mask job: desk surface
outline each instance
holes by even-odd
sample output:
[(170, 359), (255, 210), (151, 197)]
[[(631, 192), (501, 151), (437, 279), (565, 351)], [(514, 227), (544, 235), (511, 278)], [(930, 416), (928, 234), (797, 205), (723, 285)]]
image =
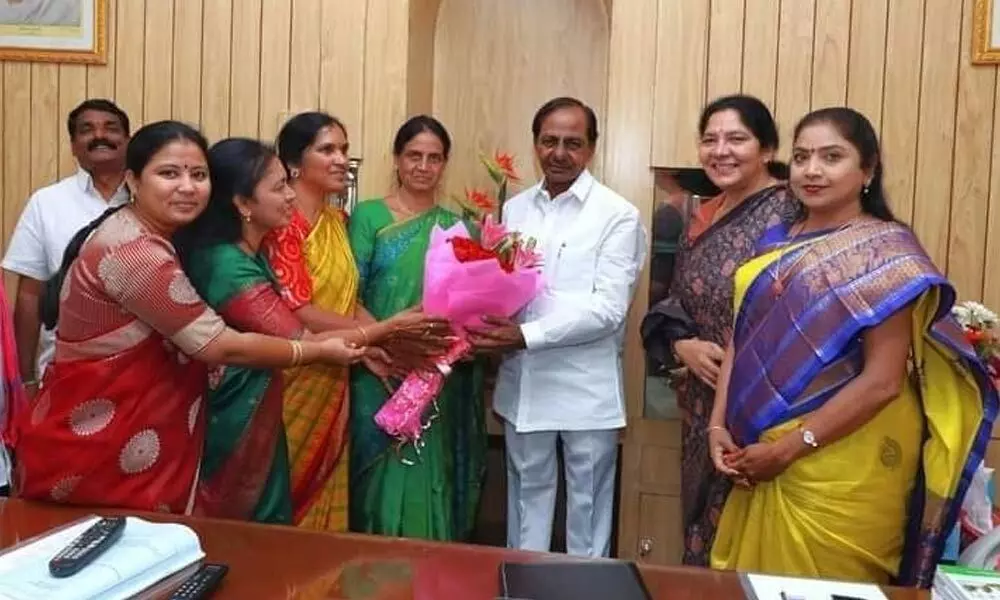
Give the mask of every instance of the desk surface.
[[(293, 528), (229, 521), (156, 515), (141, 515), (152, 520), (181, 521), (197, 531), (209, 561), (228, 564), (231, 571), (213, 600), (296, 598), (302, 600), (437, 600), (446, 597), (467, 600), (495, 600), (498, 586), (498, 566), (503, 560), (542, 561), (560, 556), (522, 552), (493, 547), (438, 543), (349, 534), (322, 534)], [(642, 575), (654, 599), (699, 600), (710, 598), (744, 598), (735, 573), (695, 569), (642, 566)], [(0, 549), (96, 511), (85, 509), (0, 499)], [(888, 590), (891, 600), (923, 600), (930, 596), (913, 590)]]

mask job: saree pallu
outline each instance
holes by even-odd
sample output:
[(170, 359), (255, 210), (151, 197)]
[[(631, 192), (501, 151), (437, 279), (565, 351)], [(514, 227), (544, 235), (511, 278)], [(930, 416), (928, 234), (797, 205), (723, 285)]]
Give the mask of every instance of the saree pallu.
[[(721, 205), (718, 198), (704, 205), (692, 215), (681, 237), (678, 257), (668, 297), (652, 307), (642, 322), (641, 333), (647, 353), (670, 368), (675, 368), (671, 343), (680, 339), (695, 337), (726, 347), (732, 323), (733, 292), (732, 279), (737, 268), (754, 255), (758, 240), (765, 231), (778, 224), (793, 221), (800, 208), (783, 185), (775, 185), (750, 196), (728, 213), (713, 222), (714, 212), (707, 209)], [(688, 565), (707, 566), (715, 529), (730, 487), (730, 481), (716, 472), (708, 455), (706, 431), (715, 391), (689, 372), (676, 384), (678, 403), (682, 416), (682, 453), (681, 476), (684, 543), (683, 563)]]
[[(352, 372), (351, 443), (351, 529), (360, 532), (451, 541), (469, 539), (474, 527), (485, 470), (486, 437), (483, 374), (479, 361), (455, 364), (436, 401), (435, 418), (424, 432), (419, 453), (411, 446), (398, 450), (393, 440), (374, 423), (374, 415), (391, 394), (378, 378), (362, 367)], [(382, 200), (359, 203), (351, 217), (350, 234), (361, 277), (362, 303), (380, 321), (421, 302), (424, 260), (434, 224), (446, 228), (458, 222), (459, 217), (439, 207), (397, 223)]]
[[(287, 434), (291, 465), (292, 497), (295, 523), (303, 527), (319, 530), (343, 531), (347, 529), (348, 493), (348, 466), (347, 461), (349, 405), (347, 368), (331, 365), (315, 364), (284, 370), (285, 385), (283, 418)], [(342, 215), (333, 207), (325, 207), (306, 238), (301, 259), (305, 261), (311, 286), (311, 303), (321, 309), (352, 317), (356, 308), (358, 289), (358, 277)]]
[[(727, 500), (712, 551), (712, 567), (790, 575), (929, 586), (945, 540), (951, 530), (972, 475), (983, 455), (997, 409), (998, 393), (950, 313), (955, 291), (933, 265), (909, 228), (895, 223), (868, 221), (830, 234), (792, 242), (785, 250), (767, 250), (737, 272), (733, 369), (728, 392), (727, 425), (739, 446), (776, 439), (797, 428), (803, 417), (821, 406), (863, 371), (863, 330), (879, 325), (899, 310), (913, 305), (911, 358), (902, 393), (855, 432), (799, 460), (772, 481), (759, 483), (751, 490), (734, 489)], [(784, 292), (776, 296), (773, 286), (780, 261)]]
[(91, 506), (107, 506), (138, 510), (190, 514), (204, 431), (202, 403), (205, 383), (205, 365), (174, 353), (162, 336), (154, 332), (135, 346), (106, 358), (61, 362), (57, 360), (46, 371), (43, 388), (30, 407), (19, 415), (15, 430), (17, 458), (15, 477), (17, 494), (25, 498)]
[[(198, 515), (275, 523), (292, 523), (289, 465), (282, 416), (282, 384), (280, 371), (220, 365), (209, 371), (206, 433), (196, 508)], [(295, 339), (301, 336), (302, 328), (277, 294), (277, 284), (262, 256), (251, 257), (234, 244), (220, 244), (194, 251), (185, 266), (192, 283), (205, 301), (220, 314), (229, 326), (239, 331), (252, 332)]]

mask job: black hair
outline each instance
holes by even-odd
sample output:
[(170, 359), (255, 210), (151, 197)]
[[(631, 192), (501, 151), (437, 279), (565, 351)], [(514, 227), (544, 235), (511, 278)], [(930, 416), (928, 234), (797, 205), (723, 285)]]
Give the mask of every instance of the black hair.
[(884, 221), (897, 221), (888, 203), (883, 184), (883, 168), (878, 137), (872, 125), (864, 115), (850, 108), (844, 107), (831, 107), (812, 111), (800, 120), (793, 131), (796, 140), (805, 127), (820, 123), (827, 123), (834, 127), (843, 138), (853, 145), (860, 155), (861, 169), (872, 171), (872, 177), (861, 196), (862, 211)]
[(238, 196), (251, 198), (256, 188), (266, 174), (271, 161), (278, 158), (274, 148), (257, 140), (237, 137), (225, 139), (213, 145), (208, 152), (208, 163), (211, 181), (211, 195), (205, 211), (196, 219), (176, 232), (174, 236), (174, 244), (183, 262), (187, 262), (193, 249), (224, 243), (236, 243), (241, 237), (241, 216), (233, 200)]
[(537, 141), (541, 131), (542, 124), (549, 115), (558, 110), (569, 108), (578, 108), (584, 112), (586, 119), (586, 136), (589, 144), (592, 148), (596, 143), (598, 138), (598, 127), (596, 114), (590, 107), (578, 99), (570, 97), (558, 97), (548, 101), (539, 108), (533, 118), (531, 127), (534, 141)]
[[(200, 132), (189, 125), (176, 121), (169, 121), (153, 122), (139, 129), (130, 140), (126, 150), (126, 168), (138, 177), (153, 157), (169, 143), (180, 140), (196, 143), (207, 156), (207, 142)], [(59, 310), (59, 296), (65, 277), (87, 239), (105, 220), (125, 205), (110, 208), (75, 234), (67, 246), (59, 269), (53, 277), (46, 281), (39, 299), (39, 311), (40, 319), (47, 329), (53, 329), (57, 323)]]
[(420, 133), (429, 132), (436, 136), (441, 141), (445, 160), (449, 157), (452, 144), (451, 137), (442, 123), (434, 117), (422, 114), (409, 118), (397, 131), (393, 144), (393, 155), (397, 157), (401, 155), (406, 145)]
[(313, 144), (322, 129), (333, 126), (338, 127), (346, 133), (346, 128), (340, 120), (328, 113), (317, 111), (310, 111), (297, 114), (289, 119), (282, 127), (277, 138), (277, 153), (283, 163), (288, 167), (301, 165), (303, 155), (308, 147)]
[[(733, 110), (738, 114), (741, 122), (751, 133), (758, 142), (763, 150), (777, 152), (779, 145), (779, 136), (777, 126), (770, 111), (762, 101), (754, 96), (738, 94), (719, 97), (705, 106), (699, 119), (698, 130), (699, 136), (703, 136), (711, 117), (716, 113), (727, 110)], [(788, 165), (782, 161), (772, 160), (767, 163), (767, 169), (769, 174), (776, 179), (787, 180), (789, 173)]]
[(96, 98), (85, 100), (70, 112), (67, 119), (67, 129), (71, 140), (75, 137), (77, 121), (84, 112), (89, 110), (107, 113), (114, 115), (120, 122), (126, 136), (130, 135), (130, 122), (128, 116), (124, 111), (111, 101), (106, 99)]

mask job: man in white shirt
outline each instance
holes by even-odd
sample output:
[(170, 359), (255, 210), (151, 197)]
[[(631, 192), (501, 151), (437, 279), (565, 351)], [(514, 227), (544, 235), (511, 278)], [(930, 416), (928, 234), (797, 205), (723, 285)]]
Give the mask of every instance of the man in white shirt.
[(124, 182), (125, 152), (129, 137), (129, 118), (120, 108), (108, 100), (89, 98), (69, 113), (67, 124), (72, 152), (79, 166), (78, 172), (32, 194), (20, 217), (9, 243), (2, 265), (4, 270), (17, 276), (17, 290), (14, 311), (14, 330), (19, 351), (20, 371), (29, 397), (35, 394), (45, 367), (53, 356), (55, 332), (41, 329), (38, 306), (43, 283), (56, 274), (61, 264), (66, 246), (78, 231), (109, 208), (128, 201), (129, 193)]
[(626, 425), (621, 363), (621, 349), (627, 312), (646, 253), (646, 234), (637, 208), (595, 179), (586, 168), (594, 154), (597, 137), (596, 117), (591, 109), (574, 98), (555, 98), (541, 107), (531, 124), (536, 154), (545, 180), (512, 198), (503, 208), (503, 220), (508, 228), (536, 238), (543, 256), (544, 290), (513, 320), (485, 316), (486, 327), (471, 337), (480, 350), (507, 353), (501, 366), (494, 396), (494, 410), (504, 419), (508, 478), (508, 547), (549, 552), (557, 486), (557, 445), (561, 439), (567, 483), (567, 552), (578, 556), (608, 556), (610, 549), (619, 430)]

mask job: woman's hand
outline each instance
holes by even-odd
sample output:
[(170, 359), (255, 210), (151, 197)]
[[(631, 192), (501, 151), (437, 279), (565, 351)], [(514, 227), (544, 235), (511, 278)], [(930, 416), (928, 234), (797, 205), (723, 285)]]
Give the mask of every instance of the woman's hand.
[(322, 341), (316, 342), (319, 349), (319, 361), (324, 363), (347, 366), (355, 363), (363, 359), (367, 351), (367, 348), (349, 345), (340, 337), (331, 337)]
[(384, 350), (378, 347), (369, 347), (361, 361), (363, 365), (383, 383), (387, 390), (391, 391), (392, 387), (390, 379), (397, 374), (391, 358)]
[(726, 466), (737, 471), (753, 482), (770, 481), (782, 473), (791, 463), (793, 459), (780, 443), (758, 443), (752, 444), (741, 450), (739, 454), (724, 458)]
[(723, 349), (713, 342), (697, 339), (676, 340), (673, 347), (675, 354), (694, 375), (707, 385), (714, 389), (719, 375), (721, 363), (725, 354)]
[(711, 460), (716, 469), (721, 473), (729, 477), (740, 477), (744, 474), (728, 465), (726, 461), (739, 456), (742, 452), (733, 440), (731, 435), (728, 430), (721, 426), (711, 426), (708, 431), (708, 446)]

